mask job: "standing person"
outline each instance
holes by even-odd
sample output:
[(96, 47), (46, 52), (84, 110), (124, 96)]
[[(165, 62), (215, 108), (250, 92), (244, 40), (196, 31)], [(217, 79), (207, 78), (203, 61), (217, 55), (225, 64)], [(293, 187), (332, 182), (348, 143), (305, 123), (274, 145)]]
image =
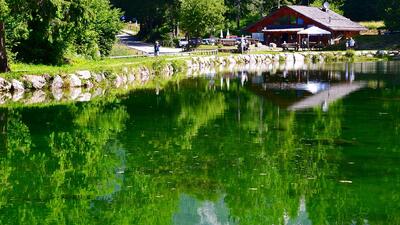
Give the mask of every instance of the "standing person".
[(351, 39), (350, 37), (349, 44), (350, 49), (354, 49), (355, 47), (355, 41), (352, 37)]
[(246, 39), (245, 41), (246, 47), (245, 46), (245, 51), (248, 52), (250, 48), (250, 44), (249, 40)]
[(160, 45), (158, 41), (156, 41), (154, 47), (154, 52), (155, 56), (158, 56), (160, 51)]
[(245, 41), (243, 35), (240, 40), (240, 44), (239, 42), (240, 48), (240, 53), (243, 54), (245, 49)]

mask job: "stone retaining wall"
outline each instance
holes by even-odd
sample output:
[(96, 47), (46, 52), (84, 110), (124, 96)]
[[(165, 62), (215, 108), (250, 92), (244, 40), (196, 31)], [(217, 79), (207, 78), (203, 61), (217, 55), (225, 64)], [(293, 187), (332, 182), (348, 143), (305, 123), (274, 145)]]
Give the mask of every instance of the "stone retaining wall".
[[(53, 76), (45, 75), (24, 75), (18, 79), (7, 79), (0, 77), (0, 104), (18, 102), (26, 104), (44, 103), (54, 101), (89, 101), (95, 97), (105, 95), (107, 90), (112, 89), (127, 89), (131, 87), (143, 85), (147, 83), (155, 77), (157, 73), (145, 67), (135, 68), (123, 67), (119, 74), (108, 72), (93, 72), (86, 70), (78, 71), (74, 73)], [(165, 79), (171, 77), (174, 72), (173, 66), (169, 64), (164, 67), (160, 73)]]
[(186, 61), (188, 68), (193, 69), (201, 69), (206, 67), (221, 66), (226, 66), (238, 64), (242, 65), (245, 64), (267, 64), (279, 62), (294, 62), (298, 63), (311, 62), (325, 62), (340, 61), (347, 60), (352, 57), (350, 54), (354, 54), (354, 57), (364, 57), (374, 59), (372, 58), (385, 57), (400, 57), (400, 51), (354, 51), (353, 53), (345, 52), (310, 52), (288, 53), (266, 54), (244, 54), (240, 55), (220, 56), (194, 57)]

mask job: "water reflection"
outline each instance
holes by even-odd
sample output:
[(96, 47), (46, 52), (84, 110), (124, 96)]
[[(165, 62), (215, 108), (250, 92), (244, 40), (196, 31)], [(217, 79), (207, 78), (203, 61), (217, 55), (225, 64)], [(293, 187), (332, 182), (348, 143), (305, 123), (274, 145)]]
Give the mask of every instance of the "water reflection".
[(218, 225), (237, 224), (229, 218), (229, 210), (226, 205), (224, 201), (224, 197), (220, 197), (216, 202), (208, 201), (200, 201), (196, 199), (185, 194), (181, 194), (179, 201), (179, 210), (173, 217), (173, 224), (178, 225)]
[[(2, 224), (254, 224), (400, 224), (398, 197), (399, 199), (400, 109), (400, 84), (398, 76), (387, 74), (359, 74), (354, 66), (354, 80), (346, 79), (346, 70), (317, 71), (309, 70), (248, 72), (243, 70), (238, 73), (230, 71), (207, 76), (176, 81), (152, 90), (138, 90), (124, 97), (54, 107), (4, 108), (0, 110), (0, 220)], [(357, 85), (359, 82), (368, 84), (341, 98), (301, 111), (286, 110), (292, 105), (319, 95), (342, 85)], [(303, 85), (308, 83), (320, 85), (317, 91), (311, 91)]]

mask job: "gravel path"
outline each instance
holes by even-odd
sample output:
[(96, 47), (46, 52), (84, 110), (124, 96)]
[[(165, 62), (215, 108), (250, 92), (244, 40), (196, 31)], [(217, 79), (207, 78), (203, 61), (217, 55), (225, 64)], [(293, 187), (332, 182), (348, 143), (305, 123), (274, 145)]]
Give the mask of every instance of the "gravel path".
[[(146, 53), (144, 54), (154, 55), (154, 48), (153, 44), (143, 43), (145, 42), (135, 40), (135, 37), (131, 35), (127, 34), (118, 35), (119, 40), (120, 38), (121, 43), (126, 45), (131, 48)], [(173, 48), (161, 47), (160, 50), (160, 54), (172, 54), (181, 53), (183, 50), (180, 48)]]

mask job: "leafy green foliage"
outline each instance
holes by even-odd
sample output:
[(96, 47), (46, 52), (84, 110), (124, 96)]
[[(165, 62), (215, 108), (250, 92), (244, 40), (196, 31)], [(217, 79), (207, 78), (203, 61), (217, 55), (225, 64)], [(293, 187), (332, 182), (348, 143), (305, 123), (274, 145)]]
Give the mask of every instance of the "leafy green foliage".
[(344, 15), (355, 21), (364, 21), (377, 20), (381, 20), (385, 14), (385, 3), (384, 5), (385, 0), (378, 0), (380, 1), (372, 0), (340, 0), (344, 2), (343, 5)]
[(212, 1), (204, 0), (182, 0), (181, 11), (181, 25), (182, 29), (186, 31), (190, 36), (195, 37), (201, 37), (207, 34), (213, 33), (216, 26), (223, 24), (224, 20), (224, 14), (226, 10), (223, 0), (216, 0)]
[(135, 19), (139, 21), (140, 25), (140, 31), (138, 34), (142, 39), (147, 40), (155, 40), (160, 38), (162, 34), (169, 33), (176, 28), (178, 21), (179, 6), (180, 4), (179, 0), (150, 0), (146, 1), (140, 0), (110, 0), (114, 6), (122, 8), (125, 13), (127, 20), (131, 21)]
[[(330, 5), (329, 8), (331, 10), (337, 13), (342, 15), (344, 14), (343, 7), (343, 0), (339, 1), (338, 1), (332, 0), (334, 1), (328, 1)], [(325, 0), (316, 0), (310, 5), (312, 6), (321, 8), (325, 2), (328, 2)]]
[(0, 21), (4, 21), (4, 19), (8, 13), (8, 6), (5, 0), (0, 0)]
[(398, 0), (385, 0), (384, 2), (385, 8), (385, 12), (384, 21), (387, 28), (391, 30), (398, 31), (400, 30), (400, 1)]
[(121, 27), (119, 20), (120, 14), (119, 10), (112, 9), (108, 0), (96, 0), (92, 1), (84, 0), (78, 0), (68, 1), (64, 0), (56, 1), (48, 0), (40, 1), (4, 0), (8, 4), (9, 12), (4, 16), (6, 25), (7, 37), (7, 44), (16, 55), (17, 59), (28, 62), (51, 64), (59, 64), (63, 63), (67, 54), (78, 54), (93, 57), (109, 54), (115, 40), (115, 36)]

